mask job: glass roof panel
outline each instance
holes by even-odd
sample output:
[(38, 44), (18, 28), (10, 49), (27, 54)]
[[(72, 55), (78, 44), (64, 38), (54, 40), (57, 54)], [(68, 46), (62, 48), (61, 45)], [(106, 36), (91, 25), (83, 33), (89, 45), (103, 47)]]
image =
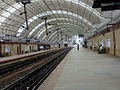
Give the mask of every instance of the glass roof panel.
[(52, 34), (48, 39), (48, 40), (52, 37), (54, 37), (52, 36), (58, 32), (56, 31), (53, 33)]
[(67, 0), (65, 1), (71, 2), (71, 1), (76, 4), (78, 4), (90, 11), (92, 12), (97, 16), (102, 19), (101, 14), (97, 11), (94, 9), (89, 5), (79, 0)]
[(40, 26), (44, 25), (44, 22), (42, 22), (42, 23), (38, 25), (29, 33), (28, 37), (30, 37), (34, 31), (40, 27)]
[[(41, 18), (45, 16), (48, 16), (54, 14), (64, 14), (73, 16), (82, 20), (87, 23), (87, 24), (92, 25), (92, 23), (86, 19), (82, 17), (81, 16), (71, 12), (65, 11), (59, 11), (61, 10), (54, 11), (54, 9), (51, 13), (51, 11), (47, 11), (42, 13), (35, 16), (34, 16), (28, 20), (30, 22), (28, 24), (32, 23), (34, 20), (38, 19), (38, 17)], [(37, 30), (35, 29), (34, 29), (30, 32), (29, 36), (30, 35), (35, 31), (33, 30)], [(26, 24), (24, 23), (22, 26), (24, 26)], [(21, 28), (20, 30), (17, 31), (20, 32)], [(36, 28), (38, 26), (34, 27)], [(65, 19), (65, 18), (64, 17), (64, 19)], [(66, 20), (67, 20), (67, 19), (66, 18)], [(23, 29), (24, 29), (24, 28), (23, 27)], [(22, 32), (21, 31), (21, 33), (22, 33)], [(19, 35), (20, 35), (20, 34), (19, 33)]]
[(4, 22), (6, 18), (1, 16), (0, 17), (0, 22)]
[[(39, 28), (41, 26), (45, 24), (43, 21), (42, 23), (38, 25), (29, 33), (28, 37), (30, 37), (33, 33), (33, 32)], [(60, 20), (68, 20), (72, 22), (73, 22), (73, 20), (65, 18), (59, 18), (55, 19), (52, 19), (48, 20), (48, 22)]]
[(6, 10), (12, 13), (16, 11), (16, 9), (12, 7), (11, 7)]
[[(34, 36), (38, 38), (46, 31), (44, 29), (46, 28), (44, 27)], [(81, 29), (83, 29), (78, 26), (70, 23), (60, 23), (57, 25), (64, 25), (62, 24), (67, 25), (78, 27), (76, 28), (80, 30)], [(52, 27), (53, 26), (49, 27), (48, 29)], [(41, 30), (42, 30), (42, 31), (41, 32)]]
[[(90, 19), (83, 18), (85, 17), (83, 15), (83, 17), (75, 13), (67, 11), (67, 7), (66, 6), (66, 11), (58, 10), (54, 10), (56, 9), (49, 11), (45, 11), (50, 9), (47, 9), (43, 10), (43, 13), (41, 13), (37, 15), (36, 16), (33, 12), (33, 16), (31, 13), (31, 16), (28, 16), (33, 18), (29, 18), (28, 21), (29, 21), (28, 24), (30, 24), (36, 20), (37, 20), (39, 16), (40, 18), (46, 16), (56, 14), (56, 15), (63, 14), (64, 14), (63, 17), (63, 18), (62, 18), (59, 20), (64, 20), (63, 22), (63, 24), (65, 20), (68, 20), (69, 16), (68, 15), (75, 17), (77, 19), (74, 19), (74, 18), (70, 20), (70, 18), (69, 21), (71, 21), (70, 24), (72, 21), (73, 20), (79, 19), (83, 21), (81, 22), (85, 22), (83, 24), (91, 25), (93, 24), (89, 21)], [(0, 17), (0, 23), (1, 21), (0, 25), (0, 27), (3, 22), (5, 22), (6, 24), (5, 20), (8, 21), (6, 20), (8, 17), (8, 19), (10, 18), (11, 19), (11, 17), (14, 17), (9, 15), (13, 14), (14, 15), (13, 12), (14, 14), (18, 8), (19, 10), (22, 6), (21, 4), (13, 2), (16, 4), (12, 5), (14, 3), (10, 3), (14, 1), (8, 0), (8, 4), (1, 1), (1, 6), (4, 6), (4, 9), (0, 11), (2, 11), (2, 13)], [(83, 1), (79, 0), (65, 0), (65, 1), (74, 3), (78, 5), (79, 3), (79, 5), (93, 13), (93, 15), (95, 15), (100, 18), (102, 18), (100, 13), (96, 10), (91, 7), (88, 3), (84, 3)], [(20, 36), (22, 32), (23, 32), (25, 28), (21, 27), (23, 26), (26, 26), (26, 23), (24, 23), (21, 25), (20, 26), (21, 22), (20, 20), (19, 22), (19, 17), (17, 21), (16, 19), (17, 22), (18, 20), (18, 27), (21, 26), (17, 32), (17, 36)], [(32, 25), (33, 27), (36, 27), (31, 31), (29, 34), (30, 37), (36, 29), (41, 28), (39, 27), (45, 23), (43, 22), (37, 26), (33, 25), (35, 26)], [(32, 0), (34, 6), (36, 4), (33, 2), (39, 1), (41, 0)], [(49, 21), (49, 22), (52, 21), (56, 20), (57, 22), (58, 19), (52, 19), (50, 20)], [(67, 15), (68, 17), (66, 18), (65, 19), (64, 16)], [(58, 0), (54, 0), (51, 2), (57, 1), (58, 3)], [(11, 20), (10, 22), (7, 22), (8, 25), (9, 23), (13, 21)], [(30, 7), (33, 8), (32, 4)], [(17, 18), (17, 16), (15, 13), (16, 16)], [(53, 6), (52, 4), (51, 6)], [(29, 9), (28, 7), (27, 9)], [(15, 20), (13, 20), (14, 22)], [(22, 16), (21, 17), (22, 19)]]
[(10, 13), (5, 11), (5, 12), (0, 15), (7, 17), (11, 14)]
[(19, 3), (17, 3), (11, 6), (15, 7), (14, 8), (18, 9), (22, 7)]
[[(46, 28), (44, 28), (39, 34), (37, 38), (39, 38), (46, 30)], [(48, 26), (48, 28), (51, 28), (53, 26)]]
[[(6, 9), (6, 11), (5, 11), (1, 14), (2, 16), (0, 16), (0, 22), (4, 22), (8, 16), (9, 17), (11, 15), (11, 13), (14, 13), (16, 11), (16, 9), (18, 9), (22, 7), (20, 4), (17, 3)], [(14, 6), (15, 8), (13, 8)], [(15, 8), (17, 8), (15, 9)], [(0, 24), (1, 25), (1, 23)], [(10, 13), (9, 13), (10, 12)]]

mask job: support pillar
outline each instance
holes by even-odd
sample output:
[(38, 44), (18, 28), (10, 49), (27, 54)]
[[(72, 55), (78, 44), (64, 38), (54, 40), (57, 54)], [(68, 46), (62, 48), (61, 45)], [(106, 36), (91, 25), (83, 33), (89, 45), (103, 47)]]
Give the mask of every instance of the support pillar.
[(24, 7), (25, 18), (26, 24), (26, 29), (29, 30), (28, 22), (27, 13), (26, 7), (27, 3), (21, 3), (25, 6)]
[(115, 36), (115, 30), (113, 28), (113, 40), (114, 50), (114, 54), (116, 57), (116, 36), (115, 38), (116, 34)]
[(2, 55), (2, 45), (0, 43), (0, 58)]

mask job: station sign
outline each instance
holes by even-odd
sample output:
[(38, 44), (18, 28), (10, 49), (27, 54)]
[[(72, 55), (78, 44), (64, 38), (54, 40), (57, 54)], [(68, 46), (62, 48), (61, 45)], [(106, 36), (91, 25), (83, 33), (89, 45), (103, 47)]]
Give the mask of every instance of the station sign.
[(115, 1), (111, 0), (94, 0), (93, 8), (101, 8), (101, 11), (107, 11), (112, 10), (116, 10), (120, 9), (120, 0), (113, 0)]

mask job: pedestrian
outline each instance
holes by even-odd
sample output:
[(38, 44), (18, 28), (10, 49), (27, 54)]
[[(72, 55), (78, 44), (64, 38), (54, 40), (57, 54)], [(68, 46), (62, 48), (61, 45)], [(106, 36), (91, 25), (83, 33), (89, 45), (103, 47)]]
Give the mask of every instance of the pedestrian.
[(77, 50), (79, 50), (79, 43), (77, 46)]
[(99, 46), (98, 52), (99, 54), (103, 54), (103, 48), (101, 43)]

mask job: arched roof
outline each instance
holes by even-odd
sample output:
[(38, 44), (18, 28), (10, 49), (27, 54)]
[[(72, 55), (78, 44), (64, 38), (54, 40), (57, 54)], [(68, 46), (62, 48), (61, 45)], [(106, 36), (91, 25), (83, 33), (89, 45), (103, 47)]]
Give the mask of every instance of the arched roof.
[(70, 35), (75, 35), (81, 33), (86, 33), (93, 25), (98, 24), (101, 22), (102, 16), (100, 10), (97, 10), (92, 8), (93, 0), (32, 0), (32, 3), (28, 4), (27, 6), (28, 22), (29, 26), (29, 30), (27, 31), (23, 26), (25, 27), (25, 19), (24, 15), (20, 15), (20, 13), (24, 11), (23, 5), (20, 3), (16, 3), (15, 0), (4, 0), (0, 1), (0, 33), (6, 34), (19, 36), (26, 37), (31, 37), (41, 39), (44, 37), (45, 37), (45, 33), (44, 20), (41, 20), (41, 18), (45, 16), (48, 17), (47, 23), (48, 22), (54, 24), (51, 26), (49, 26), (48, 30), (53, 30), (51, 34), (48, 37), (48, 38), (55, 33), (56, 25), (63, 30), (65, 34)]

